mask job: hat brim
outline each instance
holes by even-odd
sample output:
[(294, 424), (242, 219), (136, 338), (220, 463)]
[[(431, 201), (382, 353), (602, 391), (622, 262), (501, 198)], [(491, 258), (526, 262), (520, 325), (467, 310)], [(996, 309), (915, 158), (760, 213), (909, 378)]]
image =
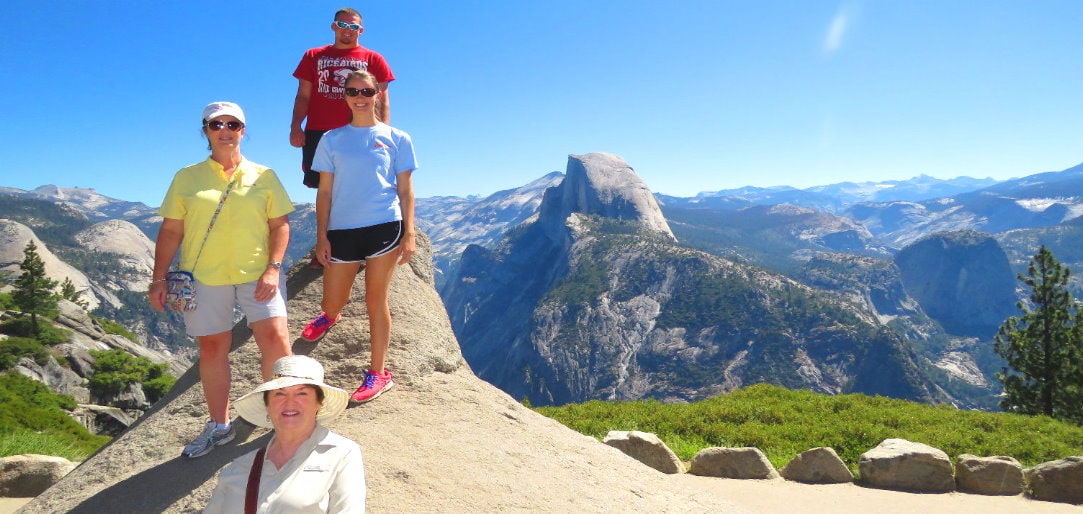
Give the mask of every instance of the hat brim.
[(234, 402), (234, 409), (240, 416), (253, 425), (265, 428), (274, 428), (270, 420), (263, 396), (264, 392), (297, 385), (310, 385), (318, 387), (324, 392), (324, 398), (323, 403), (317, 415), (317, 423), (325, 423), (335, 418), (345, 411), (348, 404), (349, 394), (344, 390), (308, 379), (295, 377), (281, 377), (264, 383)]

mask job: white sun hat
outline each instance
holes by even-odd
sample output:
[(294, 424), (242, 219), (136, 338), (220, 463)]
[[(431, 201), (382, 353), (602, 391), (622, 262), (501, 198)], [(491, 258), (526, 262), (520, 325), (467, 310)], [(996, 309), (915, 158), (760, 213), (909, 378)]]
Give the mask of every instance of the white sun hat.
[(331, 420), (341, 414), (347, 407), (349, 394), (344, 390), (324, 384), (324, 369), (317, 360), (301, 355), (293, 355), (280, 358), (274, 364), (272, 373), (273, 379), (264, 383), (234, 402), (234, 408), (239, 415), (254, 425), (265, 428), (273, 428), (268, 415), (263, 393), (269, 391), (297, 385), (307, 384), (319, 387), (324, 392), (324, 399), (316, 420), (321, 423)]

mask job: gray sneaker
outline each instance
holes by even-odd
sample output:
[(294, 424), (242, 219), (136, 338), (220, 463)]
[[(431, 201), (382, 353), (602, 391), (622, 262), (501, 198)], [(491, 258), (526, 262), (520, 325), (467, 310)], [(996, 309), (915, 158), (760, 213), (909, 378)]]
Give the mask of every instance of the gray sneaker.
[(185, 447), (182, 452), (182, 456), (188, 458), (195, 458), (203, 456), (210, 452), (214, 447), (223, 445), (233, 440), (235, 436), (234, 424), (231, 423), (229, 428), (224, 431), (220, 431), (216, 430), (216, 424), (213, 420), (207, 422), (201, 434)]

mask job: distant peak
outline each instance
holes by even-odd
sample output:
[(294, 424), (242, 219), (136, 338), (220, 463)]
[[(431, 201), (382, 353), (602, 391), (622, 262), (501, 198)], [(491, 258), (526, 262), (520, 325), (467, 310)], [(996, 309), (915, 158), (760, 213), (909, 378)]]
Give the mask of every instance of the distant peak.
[(578, 213), (639, 222), (647, 229), (664, 234), (671, 239), (676, 239), (666, 221), (653, 194), (645, 183), (623, 159), (613, 154), (599, 152), (580, 155), (569, 155), (566, 174), (563, 181), (557, 186), (547, 190), (541, 206), (541, 219), (547, 223), (563, 225), (569, 214)]

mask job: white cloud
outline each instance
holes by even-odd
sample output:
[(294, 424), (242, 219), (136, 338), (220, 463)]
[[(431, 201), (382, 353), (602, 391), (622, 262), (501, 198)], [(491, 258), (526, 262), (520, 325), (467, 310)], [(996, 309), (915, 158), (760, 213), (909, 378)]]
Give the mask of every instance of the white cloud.
[(847, 30), (851, 24), (852, 16), (849, 8), (842, 6), (832, 19), (828, 27), (823, 44), (823, 50), (827, 53), (833, 53), (839, 50), (843, 43)]

